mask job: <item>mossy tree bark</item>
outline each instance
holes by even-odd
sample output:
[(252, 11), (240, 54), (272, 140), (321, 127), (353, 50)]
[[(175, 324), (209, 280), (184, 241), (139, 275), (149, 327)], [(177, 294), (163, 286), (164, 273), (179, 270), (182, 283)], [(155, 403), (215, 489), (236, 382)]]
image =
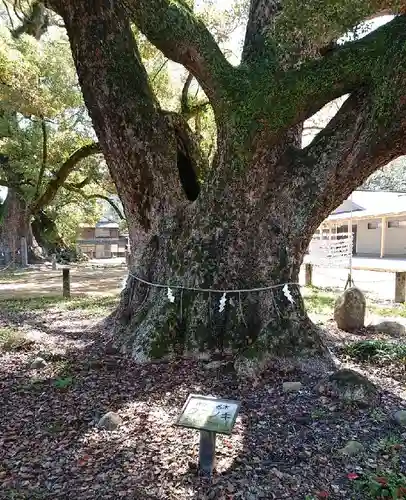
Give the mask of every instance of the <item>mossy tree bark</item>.
[[(290, 302), (280, 285), (298, 282), (299, 268), (312, 234), (327, 215), (375, 170), (405, 151), (405, 65), (406, 19), (402, 16), (363, 39), (326, 51), (324, 45), (331, 42), (341, 27), (348, 28), (349, 18), (335, 24), (325, 37), (314, 39), (312, 30), (301, 32), (301, 40), (288, 38), (295, 18), (288, 18), (290, 1), (281, 13), (279, 2), (252, 0), (242, 63), (238, 68), (229, 65), (206, 28), (181, 1), (153, 0), (89, 3), (76, 0), (49, 0), (49, 5), (64, 18), (84, 97), (109, 168), (126, 212), (133, 250), (131, 271), (116, 317), (116, 340), (140, 360), (189, 351), (230, 350), (256, 356), (266, 354), (312, 360), (326, 356), (318, 332), (307, 317), (298, 286), (288, 285), (294, 302)], [(207, 180), (193, 196), (185, 196), (196, 177), (195, 165), (174, 117), (162, 111), (152, 92), (130, 28), (131, 19), (170, 58), (184, 65), (203, 87), (214, 110), (218, 132), (217, 152)], [(351, 94), (334, 118), (306, 149), (299, 146), (303, 121), (331, 100), (345, 94)], [(175, 303), (168, 301), (166, 288), (152, 287), (137, 281), (135, 275), (150, 282), (183, 287), (230, 290), (277, 286), (273, 290), (254, 292), (230, 292), (224, 312), (219, 313), (220, 292), (206, 292), (174, 289)], [(351, 15), (353, 24), (391, 5), (359, 1), (357, 14), (347, 1), (337, 15)], [(286, 34), (283, 44), (277, 42), (282, 32)]]

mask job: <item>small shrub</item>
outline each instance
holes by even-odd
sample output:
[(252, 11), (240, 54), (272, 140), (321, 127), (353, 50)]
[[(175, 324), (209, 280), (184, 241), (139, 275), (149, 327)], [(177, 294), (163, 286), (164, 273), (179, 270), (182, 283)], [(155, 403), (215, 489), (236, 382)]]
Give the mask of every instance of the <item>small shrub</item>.
[(63, 390), (69, 388), (73, 383), (73, 378), (69, 376), (70, 377), (60, 378), (56, 379), (54, 382), (54, 386), (59, 389)]
[(402, 345), (386, 341), (378, 340), (363, 340), (349, 344), (342, 348), (342, 353), (359, 362), (368, 362), (376, 364), (386, 364), (396, 362), (406, 362), (406, 345)]
[(0, 349), (7, 352), (14, 351), (28, 350), (34, 342), (26, 338), (23, 333), (17, 330), (10, 328), (0, 328)]
[(385, 471), (378, 473), (369, 473), (363, 476), (358, 480), (353, 483), (356, 489), (362, 492), (363, 498), (380, 499), (406, 499), (406, 476), (399, 472)]

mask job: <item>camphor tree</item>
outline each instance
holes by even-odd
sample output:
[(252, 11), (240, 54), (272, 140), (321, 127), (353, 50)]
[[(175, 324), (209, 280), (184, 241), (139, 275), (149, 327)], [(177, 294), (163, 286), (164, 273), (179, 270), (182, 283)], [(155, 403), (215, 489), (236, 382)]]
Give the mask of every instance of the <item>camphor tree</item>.
[[(235, 67), (228, 62), (206, 26), (184, 0), (47, 0), (45, 5), (64, 19), (86, 105), (127, 217), (132, 247), (132, 269), (117, 313), (117, 342), (140, 360), (177, 353), (230, 348), (244, 360), (260, 357), (291, 357), (315, 367), (326, 355), (317, 330), (307, 317), (297, 283), (300, 266), (312, 235), (323, 219), (374, 171), (405, 152), (406, 17), (401, 14), (405, 1), (375, 0), (314, 0), (302, 1), (251, 0), (241, 63)], [(199, 82), (212, 106), (217, 126), (217, 147), (211, 168), (199, 190), (191, 188), (198, 173), (184, 138), (189, 132), (180, 119), (162, 109), (152, 91), (131, 28), (132, 22), (167, 57), (183, 65)], [(335, 116), (307, 147), (301, 148), (302, 123), (326, 104), (344, 94), (350, 94)], [(359, 40), (336, 45), (336, 41), (363, 21), (385, 12), (397, 15), (391, 22)], [(173, 289), (175, 302), (168, 301), (167, 289), (144, 285), (133, 276), (158, 284), (220, 290), (213, 293)], [(273, 290), (228, 293), (224, 312), (218, 311), (222, 290), (255, 289), (275, 285)], [(293, 302), (282, 292), (284, 283), (288, 283)]]
[[(75, 197), (80, 193), (90, 194), (89, 187), (102, 176), (96, 154), (100, 152), (100, 147), (94, 140), (94, 135), (84, 105), (70, 53), (68, 41), (59, 39), (51, 43), (45, 41), (40, 44), (30, 37), (14, 38), (14, 31), (3, 23), (0, 28), (0, 185), (7, 187), (8, 191), (2, 210), (0, 222), (0, 251), (10, 252), (16, 258), (23, 235), (27, 240), (31, 259), (41, 254), (39, 246), (48, 250), (57, 250), (64, 246), (53, 220), (46, 211), (57, 199), (58, 192), (63, 188), (71, 193), (75, 189)], [(87, 205), (95, 204), (94, 200)], [(33, 237), (32, 228), (37, 241)]]

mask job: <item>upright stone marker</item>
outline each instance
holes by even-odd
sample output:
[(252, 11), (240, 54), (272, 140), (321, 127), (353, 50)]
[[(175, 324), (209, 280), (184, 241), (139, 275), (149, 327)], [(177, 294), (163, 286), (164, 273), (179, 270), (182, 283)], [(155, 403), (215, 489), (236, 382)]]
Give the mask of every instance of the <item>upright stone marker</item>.
[(175, 425), (200, 430), (199, 465), (200, 473), (204, 475), (211, 475), (215, 467), (215, 455), (216, 433), (231, 435), (241, 405), (238, 401), (222, 399), (208, 396), (190, 394)]
[(313, 284), (312, 276), (313, 270), (313, 264), (309, 263), (306, 263), (305, 266), (305, 285), (308, 286), (312, 286)]
[(56, 254), (53, 254), (52, 257), (52, 270), (56, 270), (57, 268), (56, 258)]
[(395, 302), (398, 303), (404, 303), (406, 300), (406, 272), (396, 272), (395, 279)]
[(69, 298), (70, 296), (70, 270), (68, 267), (64, 267), (63, 270), (63, 297)]
[(21, 264), (23, 268), (28, 267), (28, 251), (27, 242), (25, 237), (22, 237), (21, 240)]

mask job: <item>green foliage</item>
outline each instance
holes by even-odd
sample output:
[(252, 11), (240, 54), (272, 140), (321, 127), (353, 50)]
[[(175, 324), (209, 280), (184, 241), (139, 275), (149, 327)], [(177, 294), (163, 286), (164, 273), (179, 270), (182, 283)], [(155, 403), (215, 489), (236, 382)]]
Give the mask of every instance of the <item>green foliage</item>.
[(69, 376), (68, 377), (60, 378), (54, 381), (54, 385), (57, 389), (64, 390), (72, 386), (73, 384), (73, 377)]
[[(61, 40), (40, 44), (30, 36), (23, 36), (16, 40), (12, 38), (7, 29), (3, 25), (0, 29), (0, 78), (3, 85), (0, 85), (0, 127), (1, 133), (0, 144), (1, 152), (9, 156), (13, 175), (17, 174), (33, 181), (37, 180), (39, 170), (43, 160), (43, 141), (42, 120), (45, 120), (47, 139), (47, 170), (44, 174), (44, 179), (50, 178), (57, 166), (65, 160), (71, 152), (92, 140), (93, 135), (78, 84), (69, 45)], [(2, 176), (9, 181), (13, 181), (3, 172)], [(27, 196), (33, 193), (27, 188)]]
[(380, 340), (361, 340), (363, 341), (354, 342), (345, 346), (342, 350), (343, 354), (344, 354), (359, 362), (368, 362), (376, 364), (384, 364), (396, 362), (401, 362), (406, 364), (406, 345), (398, 344), (391, 342)]
[(373, 473), (369, 472), (361, 476), (358, 480), (353, 483), (355, 489), (364, 494), (363, 498), (376, 499), (406, 499), (406, 476), (400, 472), (390, 470), (388, 471), (384, 470)]
[(312, 313), (319, 314), (331, 314), (333, 309), (336, 298), (335, 294), (322, 291), (315, 287), (312, 287), (309, 295), (306, 290), (306, 295), (304, 296), (305, 304), (307, 311)]
[(84, 223), (95, 224), (100, 218), (102, 214), (102, 207), (96, 199), (87, 199), (78, 193), (74, 193), (62, 189), (58, 193), (51, 207), (48, 208), (47, 213), (55, 222), (58, 229), (59, 234), (67, 245), (73, 245), (76, 241), (79, 224)]
[(23, 350), (29, 347), (32, 342), (27, 339), (22, 332), (9, 327), (0, 328), (0, 349), (4, 351), (16, 351)]
[(364, 183), (362, 188), (366, 190), (375, 191), (387, 190), (388, 191), (406, 191), (406, 157), (402, 156), (395, 160), (376, 172)]
[[(21, 192), (28, 206), (33, 205), (45, 191), (58, 170), (74, 151), (94, 140), (94, 134), (79, 87), (68, 40), (61, 30), (42, 38), (41, 43), (26, 34), (14, 40), (5, 24), (0, 29), (0, 115), (0, 152), (9, 157), (9, 164), (0, 169), (0, 180)], [(101, 215), (101, 207), (95, 198), (87, 198), (96, 194), (109, 195), (112, 185), (106, 166), (98, 155), (82, 159), (68, 178), (66, 184), (60, 187), (50, 206), (43, 208), (51, 219), (55, 221), (59, 234), (67, 245), (72, 245), (76, 239), (77, 227), (80, 222), (94, 223)], [(70, 187), (83, 182), (84, 186), (77, 190)], [(2, 10), (3, 18), (7, 18)]]
[(81, 105), (82, 99), (77, 83), (77, 78), (68, 44), (62, 40), (49, 43), (39, 43), (33, 38), (29, 36), (23, 36), (17, 39), (13, 39), (8, 29), (4, 24), (0, 29), (0, 77), (2, 84), (0, 88), (0, 96), (3, 107), (26, 116), (43, 116), (49, 118), (56, 117), (67, 109), (75, 108)]

